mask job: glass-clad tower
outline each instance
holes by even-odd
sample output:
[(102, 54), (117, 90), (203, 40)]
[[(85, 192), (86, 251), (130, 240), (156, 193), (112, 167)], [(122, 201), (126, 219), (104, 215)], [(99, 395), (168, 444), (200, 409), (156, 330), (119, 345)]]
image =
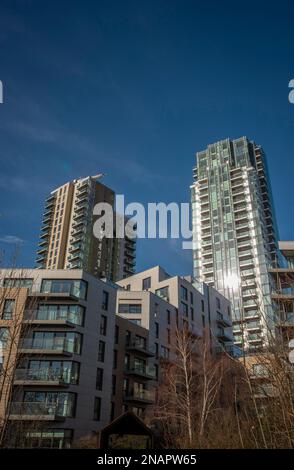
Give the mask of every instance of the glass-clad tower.
[(266, 162), (265, 154), (260, 146), (243, 137), (236, 140), (227, 139), (208, 146), (206, 150), (197, 153), (194, 174), (194, 182), (191, 187), (192, 197), (193, 229), (193, 252), (194, 276), (213, 286), (231, 300), (234, 324), (234, 340), (237, 345), (244, 346), (246, 350), (254, 350), (266, 344), (273, 324), (273, 316), (270, 298), (271, 281), (267, 269), (277, 262), (278, 252), (276, 223)]

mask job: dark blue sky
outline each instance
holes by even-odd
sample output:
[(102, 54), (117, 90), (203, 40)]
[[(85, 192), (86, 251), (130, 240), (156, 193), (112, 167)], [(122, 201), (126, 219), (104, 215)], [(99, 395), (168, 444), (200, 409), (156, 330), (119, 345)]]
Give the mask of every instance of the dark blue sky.
[[(143, 1), (2, 1), (0, 8), (0, 75), (4, 88), (4, 104), (0, 104), (0, 145), (1, 173), (0, 232), (1, 246), (8, 254), (15, 236), (23, 240), (20, 263), (32, 266), (41, 220), (43, 200), (49, 191), (70, 179), (103, 171), (108, 175), (103, 181), (117, 192), (125, 194), (128, 202), (188, 201), (195, 152), (220, 139), (245, 135), (261, 144), (266, 150), (281, 239), (294, 239), (293, 179), (294, 171), (294, 106), (288, 102), (288, 83), (294, 76), (294, 3), (290, 1), (269, 2), (261, 1), (232, 2), (226, 1), (153, 0)], [(191, 272), (191, 252), (181, 250), (180, 245), (170, 240), (160, 241), (140, 241), (138, 245), (138, 270), (160, 263), (171, 273)]]

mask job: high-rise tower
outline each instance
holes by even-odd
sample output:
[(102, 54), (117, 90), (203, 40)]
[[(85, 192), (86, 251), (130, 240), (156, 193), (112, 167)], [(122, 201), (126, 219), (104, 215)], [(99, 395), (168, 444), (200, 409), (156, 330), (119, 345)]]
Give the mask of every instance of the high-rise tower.
[(106, 202), (114, 207), (115, 201), (115, 193), (99, 181), (102, 175), (96, 175), (71, 181), (54, 190), (46, 200), (36, 262), (38, 268), (55, 269), (78, 269), (82, 268), (98, 277), (105, 277), (111, 280), (121, 279), (134, 273), (135, 265), (135, 253), (136, 243), (135, 239), (126, 238), (104, 238), (100, 240), (93, 235), (93, 207), (100, 202)]
[(193, 260), (195, 277), (213, 286), (232, 301), (235, 344), (244, 345), (246, 349), (253, 349), (266, 343), (273, 323), (273, 317), (270, 298), (270, 278), (267, 269), (278, 259), (277, 232), (265, 155), (261, 147), (245, 137), (235, 140), (227, 139), (208, 146), (206, 150), (196, 153), (197, 164), (194, 173), (194, 183), (191, 188), (192, 194), (193, 228)]

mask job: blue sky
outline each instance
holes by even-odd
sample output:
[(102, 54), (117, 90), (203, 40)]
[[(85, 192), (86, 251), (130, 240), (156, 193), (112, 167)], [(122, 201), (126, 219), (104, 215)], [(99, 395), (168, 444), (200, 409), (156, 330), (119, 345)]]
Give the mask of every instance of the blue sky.
[[(33, 266), (42, 212), (42, 204), (48, 192), (68, 180), (102, 171), (108, 174), (103, 182), (126, 196), (127, 202), (188, 202), (196, 151), (201, 150), (208, 144), (227, 137), (235, 138), (245, 135), (261, 144), (266, 150), (281, 239), (294, 239), (293, 179), (294, 169), (294, 106), (288, 102), (288, 83), (294, 76), (294, 5), (292, 1), (269, 2), (249, 0), (245, 2), (181, 0), (99, 1), (93, 2), (71, 1), (0, 1), (0, 76), (4, 89), (4, 103), (0, 105), (0, 247), (9, 255), (16, 239), (23, 240), (19, 264)], [(141, 240), (138, 244), (138, 270), (160, 263), (171, 273), (191, 273), (191, 252), (182, 250), (180, 244), (172, 240)]]

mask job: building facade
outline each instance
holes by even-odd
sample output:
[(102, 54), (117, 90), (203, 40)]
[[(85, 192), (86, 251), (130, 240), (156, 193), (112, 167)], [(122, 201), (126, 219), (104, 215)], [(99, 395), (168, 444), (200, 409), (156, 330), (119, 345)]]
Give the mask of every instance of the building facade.
[(81, 438), (97, 432), (124, 411), (130, 410), (140, 416), (145, 416), (157, 399), (157, 392), (162, 364), (176, 360), (175, 347), (177, 330), (187, 328), (197, 341), (198, 355), (201, 355), (204, 337), (212, 354), (216, 356), (223, 351), (234, 355), (230, 302), (210, 287), (196, 281), (190, 277), (170, 276), (158, 266), (114, 283), (98, 279), (82, 270), (37, 270), (3, 270), (1, 274), (0, 297), (0, 339), (2, 347), (0, 377), (0, 423), (7, 422), (7, 445), (31, 447), (68, 447)]
[(36, 261), (37, 267), (45, 269), (82, 269), (98, 277), (104, 277), (111, 280), (116, 280), (130, 275), (135, 271), (136, 240), (132, 238), (116, 238), (115, 228), (112, 238), (105, 238), (99, 239), (94, 236), (93, 231), (94, 218), (93, 213), (94, 206), (100, 202), (109, 203), (115, 210), (115, 193), (99, 181), (102, 175), (96, 175), (91, 177), (81, 178), (67, 183), (53, 191), (46, 200)]
[(278, 260), (277, 230), (265, 155), (261, 147), (245, 137), (235, 140), (227, 139), (208, 146), (206, 150), (196, 153), (197, 162), (194, 171), (194, 182), (191, 187), (193, 222), (193, 252), (194, 276), (212, 286), (231, 301), (234, 325), (234, 339), (236, 344), (248, 350), (253, 350), (264, 346), (268, 340), (268, 329), (273, 330), (273, 315), (270, 294), (272, 281), (267, 270)]
[(36, 270), (26, 271), (16, 270), (12, 272), (3, 270), (2, 274), (0, 328), (0, 337), (3, 348), (2, 366), (5, 374), (0, 375), (1, 396), (0, 405), (0, 419), (7, 419), (9, 440), (19, 438), (17, 431), (21, 430), (21, 441), (15, 445), (31, 446), (66, 447), (79, 438), (88, 435), (109, 423), (111, 412), (112, 371), (115, 318), (115, 289), (110, 285), (80, 270)]

